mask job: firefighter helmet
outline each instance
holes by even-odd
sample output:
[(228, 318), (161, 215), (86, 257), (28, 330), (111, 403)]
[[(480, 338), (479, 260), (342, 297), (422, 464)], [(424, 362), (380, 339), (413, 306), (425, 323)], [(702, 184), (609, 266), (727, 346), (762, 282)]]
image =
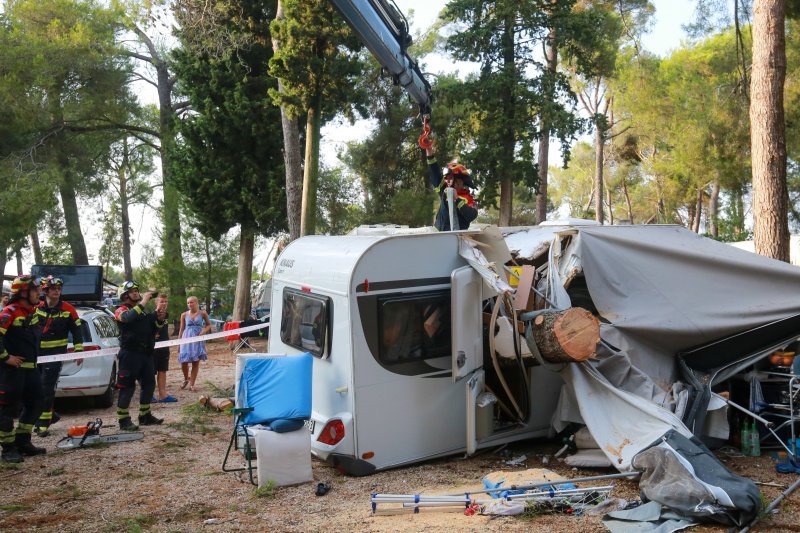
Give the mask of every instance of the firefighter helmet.
[(134, 281), (130, 280), (124, 282), (119, 288), (118, 297), (124, 300), (128, 292), (134, 289), (139, 289), (138, 284)]
[(31, 288), (36, 288), (36, 278), (29, 274), (23, 274), (15, 278), (11, 284), (10, 295), (13, 298), (20, 295), (23, 291), (26, 292)]
[(450, 162), (445, 168), (443, 172), (444, 176), (447, 177), (451, 175), (455, 178), (456, 177), (461, 178), (465, 186), (473, 188), (476, 187), (470, 176), (470, 171), (464, 165), (457, 162)]
[(45, 291), (50, 288), (55, 287), (63, 287), (63, 279), (55, 277), (49, 274), (46, 278), (41, 278), (41, 289)]

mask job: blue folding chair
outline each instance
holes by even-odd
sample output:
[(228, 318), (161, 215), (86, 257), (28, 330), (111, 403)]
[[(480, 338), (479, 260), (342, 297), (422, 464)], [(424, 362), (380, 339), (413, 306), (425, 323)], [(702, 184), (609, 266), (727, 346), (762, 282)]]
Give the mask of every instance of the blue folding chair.
[[(256, 484), (253, 476), (255, 453), (248, 430), (254, 426), (264, 426), (279, 433), (296, 430), (302, 427), (311, 416), (312, 369), (313, 358), (310, 353), (299, 355), (266, 355), (262, 357), (257, 355), (241, 356), (241, 371), (234, 413), (234, 427), (222, 467), (223, 472), (248, 471), (250, 482)], [(233, 448), (242, 450), (246, 463), (244, 467), (231, 468), (227, 465)], [(239, 439), (245, 439), (240, 446)]]

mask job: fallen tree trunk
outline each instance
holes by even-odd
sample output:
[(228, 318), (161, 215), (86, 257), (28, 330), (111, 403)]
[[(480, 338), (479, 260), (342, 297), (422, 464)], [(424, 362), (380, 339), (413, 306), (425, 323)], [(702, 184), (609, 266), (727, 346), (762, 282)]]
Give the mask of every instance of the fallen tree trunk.
[(555, 310), (536, 316), (533, 320), (533, 337), (542, 356), (547, 361), (556, 363), (571, 362), (582, 362), (594, 356), (598, 342), (600, 341), (599, 322), (590, 312), (582, 308), (575, 307), (559, 311)]
[(200, 404), (214, 409), (218, 411), (223, 411), (230, 408), (234, 407), (234, 402), (227, 398), (201, 396), (199, 400)]

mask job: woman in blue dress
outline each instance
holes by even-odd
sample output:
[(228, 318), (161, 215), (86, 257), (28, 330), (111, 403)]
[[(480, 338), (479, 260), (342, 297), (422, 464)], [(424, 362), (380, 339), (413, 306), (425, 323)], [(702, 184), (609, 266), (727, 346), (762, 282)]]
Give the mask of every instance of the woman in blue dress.
[[(185, 390), (188, 385), (190, 390), (196, 392), (196, 380), (199, 370), (199, 362), (207, 360), (207, 353), (204, 341), (180, 345), (179, 360), (184, 377), (184, 382), (181, 388)], [(207, 313), (199, 309), (199, 303), (196, 297), (192, 296), (187, 299), (188, 311), (181, 314), (179, 338), (190, 338), (208, 333), (211, 329), (211, 324)], [(191, 363), (191, 375), (188, 369)]]

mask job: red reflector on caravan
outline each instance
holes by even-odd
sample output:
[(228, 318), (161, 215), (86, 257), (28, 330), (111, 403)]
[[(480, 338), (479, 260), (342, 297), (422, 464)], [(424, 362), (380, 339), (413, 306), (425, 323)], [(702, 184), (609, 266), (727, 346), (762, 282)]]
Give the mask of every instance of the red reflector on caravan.
[(366, 294), (369, 290), (369, 283), (368, 279), (365, 278), (364, 283), (364, 291)]
[(323, 444), (332, 445), (338, 444), (345, 436), (345, 430), (343, 422), (337, 419), (329, 421), (322, 430), (317, 440)]
[(311, 289), (312, 288), (303, 286), (302, 288), (301, 286), (301, 291), (306, 292), (311, 292)]

